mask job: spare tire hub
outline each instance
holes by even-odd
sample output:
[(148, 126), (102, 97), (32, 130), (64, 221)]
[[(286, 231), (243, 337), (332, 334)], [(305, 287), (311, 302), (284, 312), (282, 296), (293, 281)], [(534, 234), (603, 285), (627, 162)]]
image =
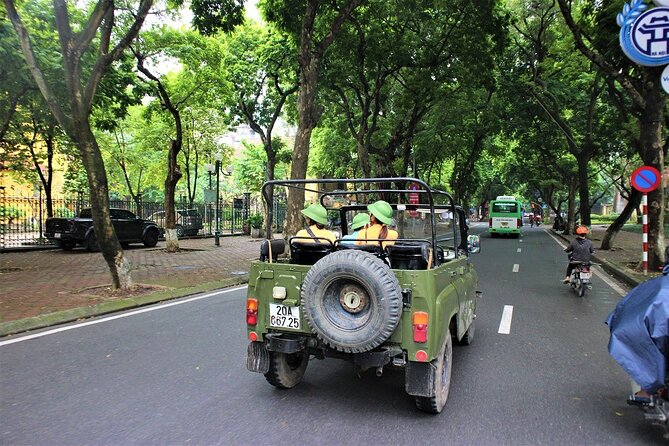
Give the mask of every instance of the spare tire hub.
[(359, 287), (352, 285), (347, 285), (342, 288), (340, 294), (340, 302), (343, 308), (348, 312), (354, 314), (358, 313), (366, 307), (369, 300), (365, 291)]

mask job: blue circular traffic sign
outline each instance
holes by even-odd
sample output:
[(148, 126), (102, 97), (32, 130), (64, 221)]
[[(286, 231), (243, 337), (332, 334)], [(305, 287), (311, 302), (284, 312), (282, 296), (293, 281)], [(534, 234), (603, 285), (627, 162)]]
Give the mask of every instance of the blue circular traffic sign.
[(653, 191), (660, 185), (661, 179), (660, 171), (651, 166), (643, 166), (636, 169), (631, 176), (631, 183), (634, 188), (639, 191), (645, 193)]

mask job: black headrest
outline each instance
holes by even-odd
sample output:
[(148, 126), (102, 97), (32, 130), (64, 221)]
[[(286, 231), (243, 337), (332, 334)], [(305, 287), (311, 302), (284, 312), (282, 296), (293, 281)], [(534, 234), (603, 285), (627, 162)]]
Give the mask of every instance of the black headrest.
[[(272, 260), (275, 260), (277, 257), (285, 252), (285, 241), (282, 239), (272, 239), (271, 242), (271, 254)], [(270, 240), (266, 239), (261, 242), (260, 249), (260, 261), (267, 261), (270, 256)]]
[(289, 242), (291, 249), (298, 248), (302, 250), (317, 251), (326, 250), (330, 250), (330, 251), (334, 249), (334, 245), (329, 239), (325, 238), (317, 238), (319, 243), (315, 242), (314, 238), (308, 237), (290, 237)]

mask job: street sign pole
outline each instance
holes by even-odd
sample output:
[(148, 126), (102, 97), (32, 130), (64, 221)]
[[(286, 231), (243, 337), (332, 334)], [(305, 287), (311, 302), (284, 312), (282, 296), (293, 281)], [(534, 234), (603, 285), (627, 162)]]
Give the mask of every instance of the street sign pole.
[(642, 254), (643, 274), (647, 276), (648, 264), (648, 223), (647, 200), (647, 193), (656, 189), (661, 184), (661, 176), (658, 170), (651, 166), (641, 166), (632, 173), (630, 180), (632, 186), (638, 191), (643, 193), (642, 198)]
[(643, 193), (642, 200), (642, 233), (643, 255), (642, 259), (643, 267), (643, 274), (647, 276), (648, 266), (648, 225), (647, 202), (647, 193)]

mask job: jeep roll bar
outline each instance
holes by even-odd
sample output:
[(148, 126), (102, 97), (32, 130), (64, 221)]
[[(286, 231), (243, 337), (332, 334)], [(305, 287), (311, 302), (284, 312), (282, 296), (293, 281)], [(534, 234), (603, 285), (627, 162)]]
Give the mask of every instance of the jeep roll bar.
[[(429, 206), (431, 223), (431, 242), (433, 251), (437, 246), (436, 241), (434, 196), (442, 196), (447, 198), (453, 212), (453, 216), (455, 220), (456, 207), (452, 195), (444, 191), (430, 188), (428, 184), (422, 180), (410, 177), (396, 177), (394, 178), (368, 178), (346, 179), (309, 179), (275, 180), (265, 182), (262, 187), (261, 192), (266, 205), (267, 212), (266, 221), (267, 225), (266, 234), (267, 238), (271, 240), (271, 228), (273, 220), (273, 205), (269, 199), (269, 190), (275, 186), (279, 186), (316, 193), (320, 198), (321, 205), (325, 196), (350, 195), (356, 194), (367, 195), (378, 193), (390, 193), (394, 194), (411, 193), (426, 195), (428, 203), (420, 203), (421, 206)], [(388, 184), (397, 186), (400, 182), (406, 185), (413, 183), (420, 185), (420, 189), (397, 188), (369, 189), (359, 189), (357, 184), (375, 184), (387, 186)], [(344, 189), (324, 192), (306, 186), (310, 184), (333, 184), (344, 185)], [(454, 240), (457, 239), (456, 229), (459, 225), (453, 224), (453, 231)], [(353, 185), (353, 190), (345, 189), (348, 184)], [(454, 247), (456, 257), (459, 257), (458, 248)]]

